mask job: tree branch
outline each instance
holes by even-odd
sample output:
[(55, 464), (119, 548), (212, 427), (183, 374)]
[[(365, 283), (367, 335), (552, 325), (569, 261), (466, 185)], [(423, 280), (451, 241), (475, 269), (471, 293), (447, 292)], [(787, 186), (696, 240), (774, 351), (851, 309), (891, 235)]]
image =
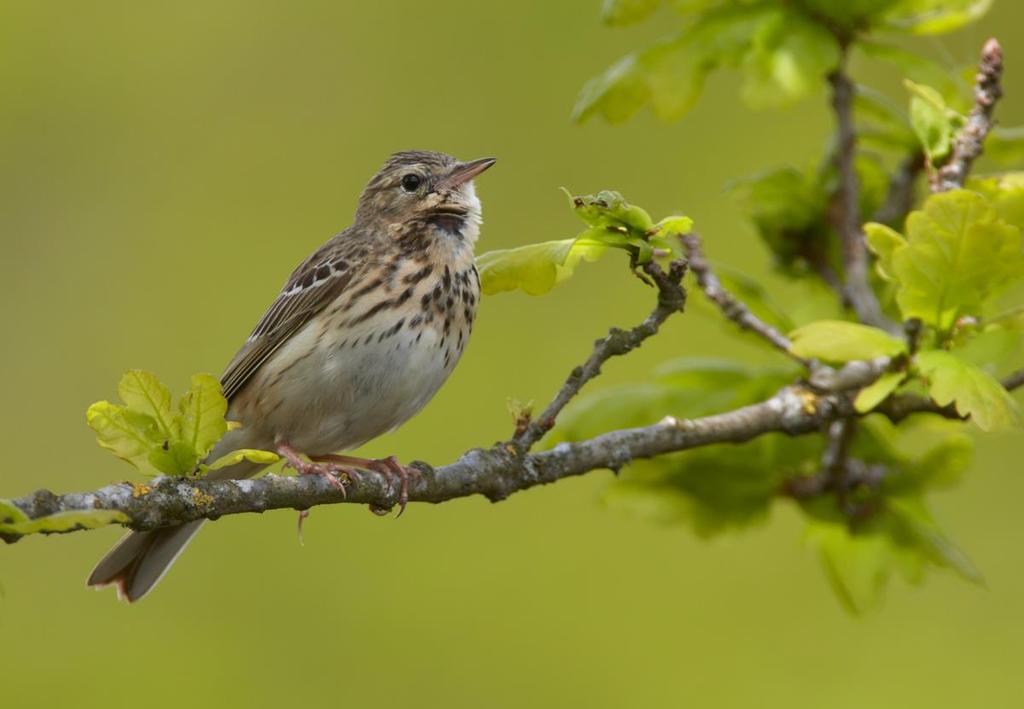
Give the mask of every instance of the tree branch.
[[(694, 419), (678, 419), (670, 416), (651, 426), (612, 431), (581, 442), (562, 443), (547, 451), (523, 454), (509, 442), (466, 452), (455, 462), (436, 469), (421, 461), (411, 464), (421, 472), (409, 484), (409, 501), (436, 503), (478, 495), (498, 502), (519, 491), (600, 469), (616, 470), (634, 460), (721, 443), (743, 443), (766, 433), (783, 433), (793, 436), (829, 431), (830, 423), (859, 417), (846, 393), (819, 394), (799, 385), (784, 388), (769, 399), (725, 413)], [(139, 531), (243, 513), (259, 513), (276, 509), (308, 509), (314, 506), (343, 503), (368, 504), (383, 510), (398, 505), (399, 488), (377, 473), (365, 472), (348, 481), (344, 493), (319, 476), (281, 476), (270, 474), (253, 480), (213, 480), (161, 476), (147, 484), (120, 482), (90, 492), (58, 494), (43, 489), (12, 501), (31, 521), (59, 513), (114, 510), (127, 516), (124, 525)], [(950, 418), (962, 418), (952, 409), (913, 395), (898, 395), (877, 410), (896, 422), (916, 413), (938, 414)], [(1005, 380), (1015, 386), (1024, 385), (1024, 369)], [(798, 496), (811, 495), (809, 482), (805, 491), (798, 485), (788, 493)], [(11, 544), (24, 535), (0, 533), (0, 538)], [(67, 533), (85, 529), (79, 526), (46, 533)], [(836, 430), (836, 440), (846, 437), (846, 427)]]
[[(409, 483), (409, 501), (438, 503), (479, 494), (497, 502), (518, 491), (599, 469), (617, 469), (633, 460), (723, 442), (740, 443), (771, 431), (796, 435), (818, 431), (835, 417), (856, 415), (847, 397), (840, 395), (819, 396), (804, 388), (789, 386), (767, 400), (726, 413), (689, 420), (669, 417), (651, 426), (613, 431), (585, 441), (560, 444), (551, 450), (524, 455), (507, 442), (488, 449), (471, 449), (452, 464), (435, 469), (424, 463), (412, 464), (423, 472)], [(377, 473), (363, 473), (349, 482), (345, 493), (318, 476), (266, 476), (251, 480), (215, 480), (161, 477), (146, 485), (119, 482), (91, 492), (58, 495), (44, 489), (12, 501), (30, 520), (64, 512), (89, 512), (99, 509), (119, 511), (128, 517), (125, 525), (137, 530), (155, 529), (201, 519), (215, 519), (227, 515), (281, 509), (305, 509), (322, 504), (361, 503), (387, 509), (397, 505), (399, 490)], [(0, 534), (8, 544), (17, 541), (22, 534)]]
[(860, 186), (855, 164), (856, 136), (853, 120), (853, 100), (855, 89), (853, 83), (845, 72), (845, 48), (841, 66), (828, 77), (832, 88), (832, 106), (837, 120), (837, 146), (836, 163), (839, 176), (839, 191), (834, 222), (841, 239), (845, 274), (844, 298), (856, 313), (861, 322), (891, 331), (894, 327), (885, 317), (868, 280), (868, 259), (865, 241), (860, 222)]
[(694, 232), (683, 237), (683, 243), (690, 268), (703, 292), (722, 312), (725, 317), (738, 325), (741, 329), (754, 332), (774, 347), (807, 368), (811, 369), (811, 362), (790, 352), (792, 343), (788, 338), (775, 328), (762, 321), (750, 311), (749, 307), (737, 299), (723, 287), (704, 255), (699, 235)]
[(643, 270), (658, 289), (657, 305), (644, 321), (630, 330), (612, 328), (605, 337), (596, 341), (591, 354), (583, 364), (574, 368), (555, 397), (537, 418), (529, 422), (517, 423), (517, 431), (510, 443), (523, 452), (527, 451), (553, 427), (559, 413), (575, 397), (585, 384), (598, 375), (604, 362), (612, 357), (626, 354), (639, 346), (643, 341), (657, 333), (662, 323), (673, 313), (683, 311), (687, 294), (681, 284), (687, 265), (684, 261), (677, 260), (670, 263), (667, 273), (653, 260), (642, 266)]
[(1000, 43), (994, 38), (990, 38), (983, 47), (974, 92), (974, 105), (968, 117), (967, 122), (954, 141), (950, 158), (933, 176), (932, 192), (940, 192), (963, 187), (973, 163), (983, 153), (983, 143), (993, 125), (992, 117), (995, 105), (1002, 95), (1001, 79), (1003, 70), (1003, 55)]

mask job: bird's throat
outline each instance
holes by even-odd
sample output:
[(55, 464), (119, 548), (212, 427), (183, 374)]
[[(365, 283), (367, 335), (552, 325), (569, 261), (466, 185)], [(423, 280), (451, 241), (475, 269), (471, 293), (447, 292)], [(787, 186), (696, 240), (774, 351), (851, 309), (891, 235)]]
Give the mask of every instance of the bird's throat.
[(429, 216), (427, 221), (431, 224), (452, 235), (461, 236), (465, 225), (466, 219), (465, 215), (449, 212), (438, 212)]

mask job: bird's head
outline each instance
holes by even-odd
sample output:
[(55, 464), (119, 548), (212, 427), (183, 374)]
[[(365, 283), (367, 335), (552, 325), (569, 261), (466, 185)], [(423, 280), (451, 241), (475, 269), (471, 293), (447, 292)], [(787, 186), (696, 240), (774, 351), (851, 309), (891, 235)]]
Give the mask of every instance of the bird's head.
[(475, 237), (475, 229), (480, 220), (480, 203), (473, 186), (473, 179), (494, 164), (495, 158), (484, 158), (467, 162), (463, 162), (443, 153), (420, 151), (408, 151), (393, 154), (368, 184), (361, 196), (357, 213), (357, 222), (364, 224), (376, 224), (393, 231), (404, 231), (409, 228), (435, 229), (449, 235)]

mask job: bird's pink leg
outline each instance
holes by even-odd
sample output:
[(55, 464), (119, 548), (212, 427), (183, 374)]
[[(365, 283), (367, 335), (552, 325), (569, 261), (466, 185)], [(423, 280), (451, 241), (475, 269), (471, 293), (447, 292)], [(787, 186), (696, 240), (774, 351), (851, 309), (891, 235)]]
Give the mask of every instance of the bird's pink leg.
[[(382, 459), (371, 459), (335, 454), (326, 455), (314, 456), (310, 458), (316, 461), (357, 467), (384, 475), (390, 481), (397, 477), (400, 484), (398, 518), (404, 512), (408, 499), (409, 478), (419, 474), (417, 470), (403, 467), (393, 455)], [(382, 510), (371, 505), (371, 510), (376, 514), (386, 514), (388, 510)]]
[(334, 462), (311, 462), (304, 460), (296, 450), (286, 443), (282, 443), (277, 445), (277, 452), (286, 460), (286, 465), (292, 467), (301, 475), (316, 475), (323, 476), (333, 486), (345, 494), (345, 486), (339, 475), (340, 473), (351, 474), (350, 470)]

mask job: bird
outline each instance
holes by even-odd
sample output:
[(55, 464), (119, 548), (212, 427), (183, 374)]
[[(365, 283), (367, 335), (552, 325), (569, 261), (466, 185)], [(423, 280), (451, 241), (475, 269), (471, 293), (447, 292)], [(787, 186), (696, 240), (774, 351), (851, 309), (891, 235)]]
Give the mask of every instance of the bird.
[[(359, 468), (385, 474), (400, 484), (399, 506), (404, 510), (410, 472), (393, 457), (374, 461), (341, 454), (400, 426), (425, 406), (449, 377), (467, 344), (480, 298), (480, 276), (475, 266), (474, 249), (483, 219), (473, 179), (496, 163), (491, 157), (464, 162), (441, 152), (405, 151), (391, 155), (361, 193), (352, 225), (331, 238), (302, 262), (294, 271), (221, 376), (221, 386), (229, 404), (227, 419), (240, 423), (214, 446), (208, 461), (244, 447), (275, 451), (300, 474), (321, 475), (344, 490), (340, 476)], [(129, 532), (97, 565), (86, 583), (92, 587), (116, 586), (120, 599), (132, 602), (142, 598), (157, 584), (206, 520), (199, 520), (168, 528)], [(245, 461), (207, 474), (213, 479), (240, 479), (254, 475), (264, 466)]]

